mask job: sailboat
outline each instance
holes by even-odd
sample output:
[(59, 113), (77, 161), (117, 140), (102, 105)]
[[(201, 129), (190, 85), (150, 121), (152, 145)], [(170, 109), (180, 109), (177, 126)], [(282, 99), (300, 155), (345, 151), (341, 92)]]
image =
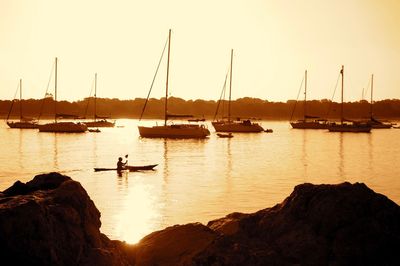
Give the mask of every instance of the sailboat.
[(391, 123), (385, 123), (381, 121), (380, 121), (373, 117), (373, 87), (374, 77), (372, 73), (371, 78), (371, 91), (370, 110), (370, 119), (369, 123), (373, 129), (385, 129), (393, 127)]
[[(291, 126), (295, 129), (327, 129), (328, 125), (327, 120), (323, 119), (319, 119), (319, 117), (315, 116), (311, 116), (307, 115), (307, 69), (305, 72), (305, 81), (304, 102), (304, 108), (303, 119), (299, 120), (295, 122), (290, 122)], [(315, 119), (313, 120), (308, 120), (310, 119)]]
[[(94, 117), (93, 121), (89, 121), (85, 122), (86, 126), (89, 127), (114, 127), (115, 125), (115, 121), (113, 122), (107, 121), (107, 117), (98, 116), (97, 113), (97, 73), (95, 73), (95, 84), (94, 103)], [(96, 120), (99, 119), (101, 120)]]
[(254, 133), (263, 132), (264, 130), (261, 126), (260, 124), (251, 122), (249, 119), (243, 120), (239, 119), (235, 121), (231, 119), (231, 99), (232, 77), (233, 54), (233, 48), (231, 51), (230, 74), (229, 100), (228, 105), (228, 116), (227, 120), (222, 119), (222, 120), (213, 121), (212, 124), (216, 132), (231, 132), (250, 133)]
[(53, 132), (74, 133), (82, 133), (87, 131), (87, 127), (86, 125), (82, 123), (68, 122), (59, 122), (56, 118), (65, 116), (66, 115), (57, 114), (57, 64), (58, 60), (56, 56), (55, 61), (55, 93), (54, 98), (55, 118), (54, 123), (49, 123), (41, 125), (38, 126), (39, 130), (39, 132)]
[(371, 126), (369, 123), (353, 121), (344, 119), (343, 112), (343, 94), (344, 72), (344, 67), (343, 65), (340, 72), (341, 76), (341, 119), (340, 123), (333, 123), (328, 126), (328, 130), (331, 132), (342, 132), (369, 133), (371, 130)]
[(10, 108), (6, 121), (7, 125), (11, 128), (30, 129), (34, 129), (38, 128), (38, 122), (30, 118), (27, 118), (23, 116), (22, 103), (22, 79), (20, 79), (19, 82), (19, 93), (20, 97), (19, 104), (19, 121), (9, 121), (10, 114), (11, 114), (15, 99), (13, 101)]
[[(169, 74), (170, 52), (171, 34), (171, 30), (169, 30), (168, 41), (168, 51), (167, 68), (166, 87), (166, 91), (164, 111), (164, 125), (158, 126), (158, 125), (150, 127), (142, 126), (138, 126), (139, 133), (141, 137), (148, 138), (196, 138), (200, 139), (205, 138), (210, 135), (209, 131), (204, 125), (192, 124), (176, 124), (168, 125), (167, 122), (169, 117), (180, 117), (180, 115), (172, 115), (168, 113), (168, 86)], [(148, 97), (145, 104), (146, 105)]]

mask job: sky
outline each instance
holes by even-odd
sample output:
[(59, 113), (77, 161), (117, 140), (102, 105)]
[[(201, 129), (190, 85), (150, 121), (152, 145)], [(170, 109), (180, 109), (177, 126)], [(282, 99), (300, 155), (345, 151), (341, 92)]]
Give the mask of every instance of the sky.
[[(331, 99), (335, 88), (341, 66), (344, 65), (344, 101), (360, 101), (368, 93), (371, 75), (374, 74), (374, 100), (400, 98), (400, 0), (167, 0), (109, 0), (0, 0), (0, 100), (13, 99), (19, 80), (23, 82), (23, 98), (42, 98), (48, 85), (54, 58), (58, 56), (58, 100), (77, 101), (89, 96), (93, 86), (94, 74), (98, 73), (97, 97), (128, 99), (146, 98), (169, 30), (172, 29), (169, 86), (169, 96), (190, 99), (218, 100), (230, 62), (230, 50), (234, 49), (232, 85), (232, 98), (253, 97), (271, 101), (285, 101), (296, 98), (304, 75), (304, 70), (308, 71), (307, 99)], [(165, 96), (166, 60), (163, 59), (151, 96), (157, 98)], [(53, 77), (48, 92), (55, 90)], [(340, 101), (340, 93), (336, 92), (335, 101)]]

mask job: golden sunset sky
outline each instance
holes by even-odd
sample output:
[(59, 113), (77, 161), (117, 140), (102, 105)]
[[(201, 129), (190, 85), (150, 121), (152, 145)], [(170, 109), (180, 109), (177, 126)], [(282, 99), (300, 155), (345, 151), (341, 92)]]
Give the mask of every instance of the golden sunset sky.
[[(12, 99), (20, 78), (23, 78), (23, 98), (42, 98), (45, 92), (55, 56), (59, 58), (58, 100), (78, 100), (89, 96), (95, 72), (98, 72), (98, 97), (129, 99), (146, 96), (170, 28), (172, 32), (170, 72), (170, 95), (186, 99), (218, 99), (221, 91), (230, 58), (230, 49), (234, 49), (232, 99), (248, 96), (274, 101), (283, 101), (296, 98), (305, 69), (308, 69), (308, 99), (331, 99), (341, 65), (345, 65), (345, 101), (357, 101), (361, 99), (363, 88), (367, 87), (371, 74), (375, 76), (374, 91), (374, 100), (400, 98), (400, 1), (396, 0), (204, 0), (200, 1), (180, 0), (124, 0), (0, 0), (0, 99)], [(151, 96), (159, 98), (164, 95), (166, 65), (164, 61)], [(338, 91), (334, 100), (340, 101)]]

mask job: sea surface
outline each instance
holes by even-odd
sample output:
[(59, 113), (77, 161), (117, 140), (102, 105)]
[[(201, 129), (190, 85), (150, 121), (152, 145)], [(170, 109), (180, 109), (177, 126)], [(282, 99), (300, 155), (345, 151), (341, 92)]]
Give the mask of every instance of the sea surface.
[[(0, 191), (10, 187), (17, 179), (26, 182), (38, 174), (57, 171), (69, 176), (81, 183), (101, 213), (101, 231), (111, 238), (134, 243), (149, 233), (172, 225), (194, 222), (206, 223), (211, 220), (222, 217), (232, 212), (253, 212), (282, 202), (293, 190), (296, 185), (307, 182), (316, 184), (350, 182), (363, 182), (376, 192), (383, 194), (400, 205), (400, 129), (384, 129), (374, 130), (370, 133), (332, 133), (322, 130), (293, 130), (287, 121), (260, 121), (263, 127), (273, 129), (273, 133), (236, 134), (230, 139), (218, 138), (209, 122), (211, 136), (204, 140), (141, 139), (137, 127), (139, 120), (117, 120), (117, 128), (102, 128), (100, 133), (69, 134), (41, 133), (36, 130), (9, 129), (4, 122), (0, 122)], [(155, 171), (124, 173), (121, 177), (115, 172), (94, 172), (93, 167), (115, 167), (119, 156), (126, 156), (130, 165), (158, 164)], [(155, 125), (156, 121), (141, 121), (140, 125)]]

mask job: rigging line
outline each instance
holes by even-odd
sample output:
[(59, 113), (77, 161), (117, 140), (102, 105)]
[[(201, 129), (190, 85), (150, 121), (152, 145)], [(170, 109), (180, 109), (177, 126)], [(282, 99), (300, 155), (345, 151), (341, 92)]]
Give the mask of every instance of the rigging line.
[[(9, 110), (9, 113), (8, 113), (6, 121), (8, 121), (12, 111), (15, 101), (15, 99), (19, 89), (20, 89), (20, 84), (18, 81), (18, 85), (14, 95), (14, 97), (11, 103), (11, 106)], [(21, 98), (20, 105), (22, 100)]]
[(49, 87), (52, 79), (52, 75), (54, 71), (55, 66), (55, 62), (54, 62), (51, 69), (49, 79), (47, 85), (45, 94), (43, 99), (42, 99), (39, 115), (37, 120), (39, 121), (42, 115), (45, 99), (47, 98)]
[[(226, 97), (226, 83), (223, 91), (222, 107), (222, 119), (224, 119), (225, 108), (226, 104), (226, 99), (225, 101)], [(227, 73), (227, 76), (228, 74), (230, 70), (230, 68)]]
[(160, 59), (157, 66), (156, 71), (153, 78), (148, 94), (143, 108), (140, 116), (139, 120), (140, 122), (142, 118), (150, 96), (151, 91), (153, 87), (157, 74), (164, 55), (165, 50), (167, 46), (169, 37), (168, 37), (165, 43)]
[(95, 80), (96, 79), (93, 79), (90, 92), (86, 106), (84, 116), (85, 119), (87, 114), (87, 113), (90, 101), (90, 98), (92, 94), (94, 86)]
[(305, 76), (303, 76), (298, 92), (295, 104), (292, 110), (291, 116), (289, 121), (292, 121), (293, 115), (294, 117), (294, 112), (295, 112), (298, 101), (298, 99), (300, 95), (301, 90), (305, 79)]
[(364, 94), (362, 95), (364, 100), (365, 96), (366, 97), (368, 92), (369, 92), (371, 80), (369, 78), (368, 81), (365, 91), (364, 89)]
[[(221, 99), (225, 100), (225, 95), (227, 79), (229, 72), (229, 67), (228, 70), (226, 74), (224, 83), (223, 88), (221, 92), (221, 93), (217, 106), (216, 110), (213, 120), (214, 122), (216, 118), (218, 113), (219, 108), (221, 101)], [(223, 117), (223, 110), (222, 112), (222, 119)]]
[(339, 73), (338, 76), (334, 90), (331, 100), (329, 104), (327, 113), (326, 117), (328, 117), (330, 113), (330, 112), (333, 102), (334, 97), (339, 83), (339, 78), (340, 80), (341, 73)]

